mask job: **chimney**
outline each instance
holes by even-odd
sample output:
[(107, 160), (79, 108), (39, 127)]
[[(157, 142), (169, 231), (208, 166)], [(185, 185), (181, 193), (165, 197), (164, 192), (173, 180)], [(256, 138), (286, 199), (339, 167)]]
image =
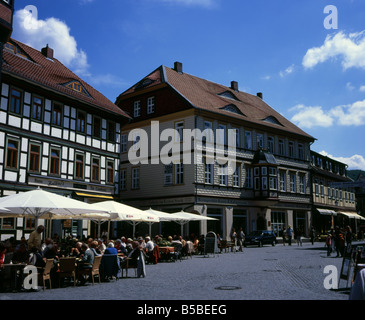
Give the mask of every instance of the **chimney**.
[(261, 99), (263, 99), (263, 95), (262, 92), (258, 92), (257, 94), (257, 98), (258, 97)]
[(53, 59), (53, 53), (54, 53), (53, 49), (49, 48), (47, 43), (47, 46), (41, 49), (41, 52), (46, 58)]
[(179, 73), (182, 74), (183, 72), (183, 66), (181, 62), (175, 62), (174, 65), (174, 70)]
[(237, 92), (239, 91), (238, 88), (238, 82), (234, 81), (231, 81), (231, 89)]

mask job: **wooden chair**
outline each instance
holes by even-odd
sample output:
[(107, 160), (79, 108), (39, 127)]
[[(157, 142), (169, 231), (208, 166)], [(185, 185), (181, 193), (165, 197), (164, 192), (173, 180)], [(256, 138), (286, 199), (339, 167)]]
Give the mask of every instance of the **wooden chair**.
[(43, 268), (43, 272), (41, 276), (43, 281), (43, 290), (45, 290), (45, 281), (48, 280), (49, 282), (50, 289), (52, 289), (51, 282), (51, 269), (53, 268), (54, 264), (54, 259), (47, 259), (45, 267)]
[(61, 279), (68, 277), (72, 277), (74, 282), (74, 287), (76, 284), (76, 259), (75, 257), (72, 257), (68, 258), (60, 258), (59, 261), (59, 269), (57, 273), (59, 278), (59, 284), (60, 286)]
[(121, 273), (123, 279), (123, 271), (125, 268), (126, 272), (126, 277), (128, 277), (128, 269), (132, 268), (135, 269), (135, 276), (137, 276), (137, 260), (132, 259), (128, 258), (126, 258), (121, 264), (121, 268), (122, 272)]
[(94, 276), (97, 275), (98, 275), (99, 279), (99, 283), (101, 283), (101, 279), (100, 272), (99, 270), (102, 257), (103, 256), (95, 256), (92, 268), (88, 269), (83, 269), (79, 270), (79, 274), (85, 275), (89, 275), (92, 279), (92, 282), (94, 286)]
[(228, 247), (229, 249), (228, 245), (227, 240), (221, 240), (220, 242), (219, 249), (220, 247), (220, 251), (221, 253), (224, 248), (225, 252), (227, 252)]

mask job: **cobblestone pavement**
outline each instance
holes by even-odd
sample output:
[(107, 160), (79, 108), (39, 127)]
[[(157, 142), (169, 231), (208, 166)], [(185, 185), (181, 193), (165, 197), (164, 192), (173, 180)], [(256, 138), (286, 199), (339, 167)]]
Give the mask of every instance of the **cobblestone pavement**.
[(36, 292), (0, 293), (0, 300), (113, 300), (243, 300), (348, 300), (349, 289), (345, 290), (347, 281), (341, 280), (339, 290), (327, 290), (324, 286), (324, 280), (329, 275), (323, 272), (326, 265), (334, 265), (340, 274), (342, 258), (327, 257), (324, 243), (305, 243), (300, 247), (295, 243), (291, 246), (279, 244), (275, 246), (253, 247), (244, 248), (243, 252), (233, 252), (204, 256), (194, 256), (181, 261), (160, 263), (156, 265), (146, 265), (146, 278), (134, 278), (134, 271), (129, 269), (129, 278), (124, 278), (105, 283), (75, 287), (71, 286)]

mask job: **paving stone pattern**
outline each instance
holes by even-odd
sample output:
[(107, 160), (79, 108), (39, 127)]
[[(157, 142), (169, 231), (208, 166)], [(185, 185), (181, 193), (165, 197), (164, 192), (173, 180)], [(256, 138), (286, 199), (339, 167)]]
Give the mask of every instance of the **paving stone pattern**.
[[(280, 244), (275, 246), (253, 247), (244, 248), (244, 252), (233, 252), (204, 256), (193, 256), (182, 261), (159, 263), (155, 265), (146, 265), (146, 278), (134, 278), (134, 270), (129, 270), (129, 278), (124, 278), (105, 283), (90, 284), (76, 288), (72, 286), (36, 292), (6, 293), (0, 295), (0, 300), (78, 300), (82, 299), (95, 300), (220, 300), (348, 300), (349, 290), (328, 290), (324, 288), (324, 279), (328, 274), (324, 274), (324, 267), (328, 265), (335, 265), (340, 274), (342, 258), (335, 258), (335, 254), (328, 258), (323, 242), (313, 244), (306, 242), (301, 247), (294, 243), (291, 247)], [(341, 280), (339, 289), (346, 289), (346, 282)]]

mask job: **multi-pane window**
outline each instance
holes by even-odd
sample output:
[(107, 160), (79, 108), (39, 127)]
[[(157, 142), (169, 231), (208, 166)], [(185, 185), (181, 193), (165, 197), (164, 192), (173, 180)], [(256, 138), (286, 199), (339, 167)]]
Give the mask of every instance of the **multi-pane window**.
[(59, 175), (60, 173), (60, 150), (58, 149), (51, 148), (50, 153), (50, 167), (49, 171), (51, 175)]
[(127, 173), (126, 169), (122, 169), (120, 172), (120, 186), (121, 190), (126, 190), (127, 186)]
[(100, 180), (100, 159), (98, 158), (92, 158), (92, 178), (91, 176), (92, 181), (97, 182), (101, 181)]
[(285, 156), (285, 147), (284, 140), (280, 139), (279, 139), (278, 143), (279, 153), (280, 156)]
[(289, 144), (289, 157), (294, 158), (295, 155), (294, 150), (294, 142), (290, 141)]
[(171, 185), (173, 182), (173, 165), (171, 164), (167, 164), (169, 165), (165, 165), (164, 170), (164, 185)]
[(282, 171), (280, 173), (280, 191), (285, 192), (286, 192), (286, 173)]
[[(304, 160), (305, 156), (304, 158), (304, 148), (303, 144), (298, 144), (298, 157), (300, 160)], [(327, 164), (328, 166), (328, 163)]]
[(21, 101), (22, 95), (21, 91), (18, 90), (13, 88), (10, 93), (10, 102), (9, 111), (17, 114), (21, 114)]
[(138, 168), (132, 168), (132, 189), (139, 189), (140, 183), (140, 169)]
[(84, 179), (84, 155), (78, 154), (76, 155), (75, 164), (75, 178), (78, 179)]
[(180, 163), (175, 165), (175, 184), (183, 184), (184, 182), (184, 170), (183, 163)]
[(127, 152), (127, 144), (128, 138), (127, 134), (122, 134), (121, 137), (121, 151), (122, 153)]
[(39, 97), (35, 96), (33, 97), (32, 108), (32, 117), (33, 119), (41, 121), (42, 120), (43, 110), (43, 99)]
[(40, 170), (40, 146), (35, 144), (30, 144), (29, 164), (29, 171), (32, 172), (37, 172), (37, 174)]
[(183, 140), (183, 136), (184, 122), (182, 121), (180, 122), (175, 123), (175, 142), (182, 142)]
[(228, 169), (227, 165), (219, 165), (219, 184), (222, 185), (226, 186), (228, 181), (227, 173)]
[(294, 193), (296, 192), (296, 174), (294, 173), (290, 173), (290, 191)]
[(77, 114), (77, 131), (81, 133), (85, 133), (86, 117), (85, 113), (79, 111)]
[(135, 101), (134, 104), (134, 117), (138, 117), (141, 116), (141, 101)]
[(274, 152), (274, 138), (272, 137), (268, 137), (268, 150), (272, 155)]
[(97, 117), (94, 117), (93, 130), (93, 134), (94, 138), (101, 138), (101, 118)]
[(251, 131), (245, 131), (244, 134), (244, 148), (247, 149), (251, 150), (252, 148), (252, 136)]
[(151, 114), (155, 112), (155, 97), (149, 97), (147, 100), (147, 114)]
[(54, 103), (52, 113), (52, 124), (58, 126), (62, 126), (62, 105), (58, 103)]
[(257, 136), (257, 149), (263, 149), (263, 142), (264, 144), (263, 139), (263, 135), (258, 133)]
[(7, 145), (7, 154), (6, 167), (9, 169), (18, 169), (18, 158), (19, 142), (16, 140), (9, 139)]
[(269, 186), (270, 190), (277, 190), (277, 169), (272, 167), (269, 167)]
[(218, 144), (222, 146), (226, 145), (227, 144), (226, 127), (225, 125), (219, 124), (218, 126), (217, 135), (216, 139)]
[(235, 146), (235, 147), (238, 148), (240, 147), (240, 130), (238, 128), (234, 128), (232, 129), (233, 131), (233, 136), (235, 140), (235, 144), (232, 145)]
[(240, 187), (241, 171), (241, 166), (237, 164), (236, 163), (236, 167), (235, 170), (233, 174), (233, 186), (236, 187)]
[(247, 167), (246, 172), (246, 182), (245, 182), (246, 184), (246, 188), (252, 189), (253, 187), (253, 168)]
[(107, 169), (106, 167), (107, 173), (106, 171), (107, 175), (107, 183), (109, 184), (113, 184), (114, 182), (114, 161), (107, 161)]
[[(305, 192), (306, 186), (305, 175), (300, 175), (299, 179), (300, 178), (299, 184), (300, 188), (300, 193), (304, 194)], [(330, 191), (329, 189), (329, 193), (330, 195)]]
[(208, 184), (212, 184), (213, 182), (213, 164), (210, 164), (206, 163), (205, 166), (205, 183)]
[(205, 142), (212, 143), (213, 143), (214, 138), (213, 131), (212, 122), (208, 121), (205, 121), (204, 124), (204, 130), (206, 133), (207, 134), (203, 136), (203, 143), (205, 146)]
[(116, 127), (114, 122), (112, 121), (108, 121), (108, 140), (111, 142), (115, 142), (116, 138)]

